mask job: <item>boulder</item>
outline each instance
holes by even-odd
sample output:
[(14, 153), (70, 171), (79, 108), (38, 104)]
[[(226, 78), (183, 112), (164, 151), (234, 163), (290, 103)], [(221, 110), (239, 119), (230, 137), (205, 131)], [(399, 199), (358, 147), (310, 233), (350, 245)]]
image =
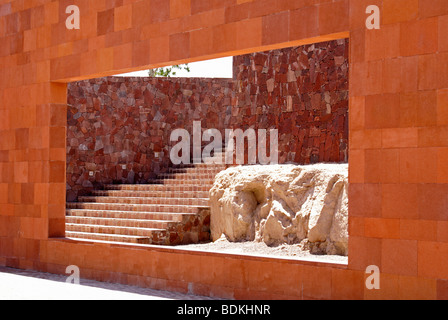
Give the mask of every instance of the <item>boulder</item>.
[(312, 253), (327, 254), (347, 255), (348, 245), (348, 164), (321, 164), (300, 166), (292, 165), (260, 165), (231, 167), (217, 175), (210, 193), (211, 219), (211, 235), (214, 242), (224, 235), (231, 242), (253, 241), (263, 242), (271, 246), (303, 243)]

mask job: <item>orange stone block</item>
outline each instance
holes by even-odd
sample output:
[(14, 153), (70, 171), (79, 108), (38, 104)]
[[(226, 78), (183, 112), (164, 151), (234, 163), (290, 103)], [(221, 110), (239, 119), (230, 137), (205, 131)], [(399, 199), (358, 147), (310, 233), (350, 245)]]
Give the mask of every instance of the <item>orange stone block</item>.
[(249, 19), (242, 21), (236, 22), (236, 34), (237, 32), (236, 46), (238, 49), (245, 48), (257, 47), (261, 46), (262, 42), (262, 18), (255, 18), (253, 19)]
[(170, 16), (172, 19), (179, 18), (181, 17), (190, 15), (191, 11), (191, 0), (170, 0)]
[(289, 40), (289, 33), (290, 23), (289, 25), (290, 17), (290, 12), (284, 12), (276, 14), (263, 17), (263, 26), (262, 41), (263, 45), (270, 45), (270, 44), (286, 42)]
[(319, 12), (317, 6), (310, 6), (291, 11), (290, 18), (290, 40), (296, 40), (305, 39), (318, 36), (319, 32)]
[(382, 217), (387, 218), (394, 218), (415, 219), (419, 219), (418, 200), (418, 185), (414, 184), (383, 184), (382, 205)]
[(419, 6), (419, 0), (383, 0), (383, 23), (386, 24), (409, 21), (415, 20), (418, 16)]
[(399, 299), (404, 300), (432, 300), (436, 299), (437, 295), (437, 287), (436, 280), (418, 277), (399, 276)]
[(400, 51), (403, 56), (408, 56), (425, 54), (437, 52), (438, 46), (438, 18), (431, 18), (430, 19), (408, 22), (402, 24), (400, 29), (401, 33), (400, 38)]
[(389, 274), (406, 275), (417, 275), (418, 271), (418, 266), (417, 241), (415, 240), (382, 239), (382, 255), (381, 259), (382, 263), (381, 267), (381, 271)]
[(132, 27), (132, 5), (126, 5), (119, 7), (115, 8), (114, 17), (114, 29), (115, 31), (119, 31), (128, 29)]
[(371, 238), (379, 238), (396, 239), (400, 239), (400, 220), (398, 219), (369, 218), (365, 218), (364, 223), (365, 232), (365, 236)]
[(349, 0), (340, 0), (321, 4), (319, 7), (319, 31), (320, 35), (325, 35), (338, 32), (343, 32), (349, 30), (350, 19)]
[(432, 241), (436, 241), (437, 237), (437, 222), (429, 220), (416, 220), (400, 219), (400, 238), (407, 240), (419, 240)]
[(448, 38), (446, 35), (446, 30), (448, 30), (448, 15), (444, 15), (446, 16), (439, 16), (438, 20), (439, 24), (438, 35), (439, 47), (439, 51), (448, 51)]

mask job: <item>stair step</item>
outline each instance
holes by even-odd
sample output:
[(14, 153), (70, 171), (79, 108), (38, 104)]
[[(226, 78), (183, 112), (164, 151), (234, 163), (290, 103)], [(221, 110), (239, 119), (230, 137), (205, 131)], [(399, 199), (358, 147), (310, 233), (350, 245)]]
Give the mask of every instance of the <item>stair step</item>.
[(168, 198), (158, 197), (154, 198), (144, 197), (116, 197), (108, 196), (104, 197), (96, 196), (86, 196), (82, 197), (79, 197), (79, 203), (99, 203), (122, 204), (132, 204), (163, 205), (175, 205), (198, 206), (207, 206), (209, 202), (209, 199), (197, 198)]
[(195, 180), (203, 181), (201, 180), (209, 181), (214, 180), (217, 173), (196, 173), (174, 172), (176, 173), (171, 172), (169, 173), (162, 173), (158, 174), (156, 180), (171, 180), (175, 179), (191, 181), (197, 181)]
[(67, 209), (66, 212), (67, 217), (86, 217), (99, 218), (126, 219), (149, 220), (157, 220), (174, 221), (181, 222), (185, 216), (191, 216), (195, 213), (184, 213), (150, 212), (138, 212), (124, 211), (102, 210), (76, 209)]
[(183, 179), (176, 179), (164, 178), (162, 179), (156, 179), (150, 180), (149, 179), (148, 184), (159, 185), (194, 185), (207, 186), (210, 188), (214, 183), (214, 179), (197, 179), (193, 178)]
[(106, 185), (104, 190), (115, 190), (138, 191), (170, 191), (189, 192), (204, 191), (209, 192), (211, 186), (203, 185), (186, 184), (182, 185), (167, 185), (145, 184), (141, 184), (139, 185)]
[(207, 191), (188, 192), (182, 191), (139, 191), (117, 190), (96, 190), (92, 192), (92, 196), (98, 196), (103, 197), (107, 196), (116, 197), (136, 197), (159, 198), (157, 197), (166, 198), (190, 198), (194, 197), (198, 198), (207, 199), (209, 198), (209, 192)]
[(66, 217), (66, 223), (74, 225), (74, 224), (85, 225), (109, 226), (124, 227), (136, 228), (159, 229), (165, 229), (169, 226), (177, 222), (174, 221), (164, 220), (131, 219), (109, 218), (90, 217), (86, 217), (82, 216), (80, 217), (74, 216)]
[(67, 209), (79, 209), (102, 210), (127, 211), (138, 212), (158, 212), (179, 213), (183, 212), (192, 213), (196, 213), (198, 210), (198, 208), (193, 206), (179, 205), (150, 204), (132, 204), (110, 203), (67, 203)]
[(204, 167), (200, 168), (196, 167), (192, 167), (190, 168), (169, 168), (167, 172), (168, 173), (185, 173), (190, 174), (188, 173), (195, 174), (197, 173), (202, 174), (216, 174), (226, 169), (224, 168), (226, 167), (220, 168), (212, 168)]
[(151, 239), (147, 237), (124, 235), (107, 234), (97, 233), (76, 232), (66, 231), (66, 236), (67, 238), (87, 240), (102, 241), (115, 242), (119, 242), (139, 244), (151, 244)]
[(73, 232), (98, 233), (122, 235), (130, 236), (149, 237), (153, 236), (153, 232), (163, 231), (163, 229), (149, 228), (136, 228), (132, 227), (112, 226), (95, 225), (81, 224), (76, 224), (66, 223), (66, 231)]

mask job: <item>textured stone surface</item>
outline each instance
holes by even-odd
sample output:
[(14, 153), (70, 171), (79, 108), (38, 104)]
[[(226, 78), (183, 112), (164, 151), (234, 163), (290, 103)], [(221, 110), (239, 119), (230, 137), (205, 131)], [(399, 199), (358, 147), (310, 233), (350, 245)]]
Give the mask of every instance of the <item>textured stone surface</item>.
[(235, 242), (246, 241), (262, 241), (269, 245), (296, 244), (306, 240), (312, 252), (319, 253), (347, 255), (348, 243), (348, 166), (344, 164), (319, 164), (306, 166), (286, 165), (258, 166), (242, 166), (229, 168), (216, 176), (215, 183), (210, 192), (211, 218), (211, 237), (215, 241), (223, 235), (228, 239)]
[(340, 40), (312, 45), (238, 56), (234, 58), (234, 79), (174, 78), (132, 78), (110, 77), (71, 83), (68, 88), (67, 173), (67, 201), (75, 201), (79, 195), (87, 194), (93, 189), (112, 183), (145, 183), (159, 173), (164, 172), (170, 166), (169, 151), (171, 146), (170, 135), (174, 129), (183, 128), (192, 133), (193, 121), (201, 121), (202, 130), (213, 128), (219, 129), (224, 138), (225, 129), (279, 129), (279, 162), (305, 164), (321, 162), (347, 162), (348, 126), (348, 40)]

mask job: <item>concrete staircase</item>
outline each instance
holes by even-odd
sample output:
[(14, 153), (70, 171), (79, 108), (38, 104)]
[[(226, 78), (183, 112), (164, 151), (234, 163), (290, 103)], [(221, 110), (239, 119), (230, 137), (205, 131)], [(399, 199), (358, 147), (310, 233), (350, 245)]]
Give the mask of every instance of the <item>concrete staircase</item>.
[(142, 185), (107, 185), (103, 190), (93, 191), (91, 196), (79, 197), (78, 202), (72, 203), (67, 203), (66, 218), (66, 238), (145, 244), (172, 245), (206, 242), (210, 240), (210, 224), (209, 191), (213, 184), (215, 175), (227, 167), (223, 164), (208, 164), (202, 163), (197, 165), (180, 165), (169, 169), (168, 173), (160, 174), (148, 184)]

